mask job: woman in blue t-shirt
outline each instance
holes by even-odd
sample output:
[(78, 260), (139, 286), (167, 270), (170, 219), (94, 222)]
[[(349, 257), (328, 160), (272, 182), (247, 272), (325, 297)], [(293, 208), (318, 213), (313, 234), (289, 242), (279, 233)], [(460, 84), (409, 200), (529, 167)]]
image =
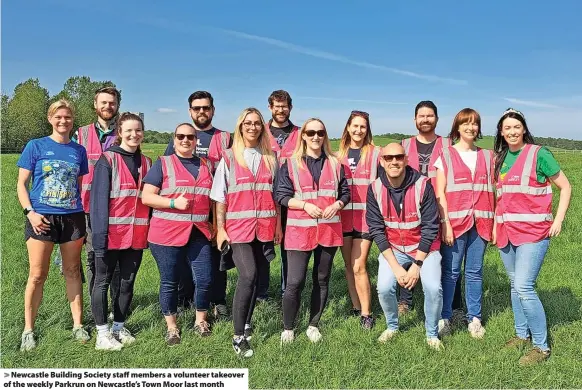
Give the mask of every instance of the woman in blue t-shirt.
[(25, 324), (21, 344), (21, 351), (29, 351), (36, 347), (36, 343), (33, 331), (35, 319), (42, 299), (44, 283), (48, 274), (51, 253), (55, 244), (59, 244), (61, 250), (67, 297), (70, 303), (73, 320), (73, 338), (84, 343), (91, 339), (82, 324), (82, 285), (80, 269), (81, 250), (86, 233), (84, 212), (80, 197), (80, 177), (88, 173), (88, 164), (85, 147), (69, 140), (74, 116), (72, 103), (62, 99), (53, 103), (48, 109), (48, 119), (53, 128), (51, 135), (29, 141), (25, 147), (17, 164), (19, 171), (17, 186), (18, 198), (26, 217), (25, 224), (25, 239), (29, 256), (29, 274), (25, 292)]

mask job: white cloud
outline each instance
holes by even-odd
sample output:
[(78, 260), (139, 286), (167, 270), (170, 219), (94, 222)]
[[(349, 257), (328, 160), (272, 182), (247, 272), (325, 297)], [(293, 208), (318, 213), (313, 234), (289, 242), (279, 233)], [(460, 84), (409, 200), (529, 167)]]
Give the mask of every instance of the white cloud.
[(159, 108), (155, 110), (160, 113), (174, 113), (178, 111), (176, 109), (168, 108)]
[(462, 80), (418, 73), (406, 70), (394, 68), (382, 65), (374, 64), (367, 62), (354, 60), (347, 57), (324, 51), (310, 48), (271, 38), (249, 34), (237, 31), (217, 28), (218, 30), (230, 35), (249, 40), (257, 41), (291, 51), (314, 57), (342, 63), (349, 64), (365, 68), (386, 71), (410, 77), (432, 81), (442, 82), (459, 85), (466, 85), (469, 83), (465, 80)]
[(530, 107), (545, 108), (551, 108), (555, 109), (561, 107), (552, 104), (541, 102), (511, 98), (504, 97), (503, 99), (511, 103)]
[(374, 104), (397, 105), (405, 105), (409, 103), (401, 102), (382, 101), (376, 100), (350, 99), (337, 98), (325, 97), (303, 96), (294, 96), (294, 98), (301, 99), (313, 100), (330, 101), (348, 102), (367, 103)]

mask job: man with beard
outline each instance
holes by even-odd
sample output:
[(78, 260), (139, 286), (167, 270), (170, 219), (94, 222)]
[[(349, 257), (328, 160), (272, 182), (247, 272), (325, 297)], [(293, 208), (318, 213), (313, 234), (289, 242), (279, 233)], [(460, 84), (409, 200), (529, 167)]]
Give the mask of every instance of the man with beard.
[[(429, 177), (433, 188), (436, 188), (436, 169), (434, 165), (443, 148), (451, 145), (450, 140), (442, 137), (436, 134), (436, 128), (438, 121), (438, 113), (436, 105), (431, 101), (420, 101), (415, 108), (415, 124), (418, 131), (418, 135), (402, 140), (402, 145), (408, 158), (408, 165), (422, 174)], [(398, 307), (399, 314), (404, 314), (408, 312), (412, 306), (413, 301), (412, 299), (413, 289), (408, 289), (400, 286), (400, 301)], [(458, 319), (457, 316), (462, 315), (461, 304), (461, 286), (459, 278), (455, 292), (453, 304), (454, 314), (454, 318)]]
[[(119, 91), (113, 87), (104, 87), (97, 90), (94, 97), (94, 106), (97, 116), (97, 121), (88, 125), (80, 127), (73, 135), (72, 140), (85, 147), (89, 164), (89, 174), (82, 176), (81, 199), (86, 217), (86, 227), (87, 233), (85, 245), (87, 256), (87, 275), (89, 282), (89, 296), (91, 297), (94, 283), (95, 263), (95, 254), (92, 244), (92, 234), (91, 223), (89, 214), (90, 210), (90, 192), (93, 179), (94, 166), (104, 152), (112, 145), (116, 138), (116, 121), (121, 97)], [(112, 300), (118, 294), (120, 286), (120, 277), (119, 266), (117, 266), (114, 273), (110, 286), (110, 294)], [(103, 257), (105, 253), (97, 253), (97, 256)]]
[[(272, 92), (268, 99), (269, 110), (271, 111), (272, 117), (267, 124), (267, 128), (270, 132), (271, 147), (276, 154), (281, 165), (291, 156), (296, 144), (299, 128), (292, 123), (289, 119), (292, 108), (292, 99), (287, 91), (283, 90), (277, 90)], [(257, 297), (257, 301), (264, 301), (268, 299), (269, 280), (270, 272), (263, 274), (258, 286)], [(287, 254), (284, 248), (282, 237), (280, 246), (281, 258), (282, 262), (281, 267), (281, 295), (283, 295), (286, 286), (287, 264)], [(281, 218), (283, 234), (286, 226), (287, 212), (287, 208), (281, 205)]]
[[(231, 147), (232, 141), (229, 133), (213, 127), (212, 122), (215, 111), (212, 95), (206, 91), (196, 91), (190, 95), (188, 99), (190, 115), (197, 133), (196, 156), (210, 159), (214, 171), (217, 167), (222, 157), (222, 152)], [(213, 247), (213, 277), (211, 301), (214, 305), (214, 315), (216, 319), (228, 317), (228, 310), (226, 304), (227, 271), (220, 271), (221, 253), (217, 247)], [(185, 308), (191, 306), (195, 287), (192, 282), (191, 268), (185, 266), (180, 275), (178, 290), (179, 305)], [(165, 152), (166, 156), (174, 154), (174, 142), (172, 138), (169, 143)]]

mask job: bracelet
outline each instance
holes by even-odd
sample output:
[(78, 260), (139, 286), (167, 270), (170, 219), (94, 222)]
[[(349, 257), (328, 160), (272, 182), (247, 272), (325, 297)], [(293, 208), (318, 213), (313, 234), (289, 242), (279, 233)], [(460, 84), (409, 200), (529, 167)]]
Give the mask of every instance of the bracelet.
[(174, 199), (170, 199), (170, 208), (173, 209), (175, 208), (175, 203)]
[(441, 223), (445, 223), (445, 222), (449, 221), (449, 219), (447, 216), (446, 218), (442, 218), (440, 221)]
[(306, 202), (304, 201), (302, 208), (302, 210), (306, 210), (305, 209)]

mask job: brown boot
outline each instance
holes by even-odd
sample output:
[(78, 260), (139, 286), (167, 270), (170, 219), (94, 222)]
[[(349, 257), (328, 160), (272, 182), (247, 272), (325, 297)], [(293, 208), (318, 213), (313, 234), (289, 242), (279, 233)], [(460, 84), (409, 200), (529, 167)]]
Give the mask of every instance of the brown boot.
[(535, 347), (527, 353), (519, 360), (519, 364), (523, 366), (537, 364), (549, 359), (550, 355), (550, 351), (543, 351), (537, 347)]

